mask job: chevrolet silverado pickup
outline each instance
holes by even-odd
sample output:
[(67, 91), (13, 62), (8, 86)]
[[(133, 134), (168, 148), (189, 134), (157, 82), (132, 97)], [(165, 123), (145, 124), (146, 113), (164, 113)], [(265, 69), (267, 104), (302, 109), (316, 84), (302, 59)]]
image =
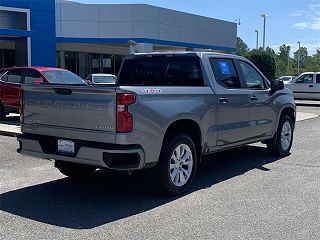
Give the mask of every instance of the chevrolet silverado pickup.
[(19, 146), (18, 153), (53, 160), (58, 170), (67, 176), (72, 177), (86, 176), (93, 173), (98, 169), (108, 169), (128, 172), (151, 168), (153, 172), (152, 176), (164, 192), (174, 195), (186, 192), (194, 179), (197, 168), (204, 155), (256, 142), (264, 142), (272, 153), (284, 156), (288, 155), (292, 145), (296, 111), (292, 92), (284, 87), (283, 82), (275, 81), (269, 82), (259, 70), (249, 61), (243, 57), (217, 53), (175, 52), (177, 53), (157, 53), (137, 54), (126, 57), (123, 63), (115, 85), (58, 85), (26, 85), (23, 89), (23, 100), (21, 121), (22, 133), (18, 138)]

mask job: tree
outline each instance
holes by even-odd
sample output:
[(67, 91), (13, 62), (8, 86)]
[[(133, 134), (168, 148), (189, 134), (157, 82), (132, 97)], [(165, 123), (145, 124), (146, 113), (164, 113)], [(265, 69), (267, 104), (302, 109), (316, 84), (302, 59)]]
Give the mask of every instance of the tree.
[(308, 53), (307, 48), (305, 47), (300, 47), (300, 49), (298, 49), (298, 50), (294, 52), (294, 58), (298, 64), (298, 59), (300, 60), (299, 63), (301, 68), (303, 68), (305, 65), (305, 60), (307, 59)]
[(279, 78), (279, 76), (288, 75), (289, 69), (290, 51), (290, 46), (287, 46), (284, 44), (279, 47), (279, 51), (276, 57), (276, 74)]
[(244, 56), (246, 56), (248, 54), (249, 50), (250, 50), (245, 42), (239, 37), (237, 37), (237, 55)]
[(275, 57), (269, 52), (266, 51), (262, 49), (254, 49), (250, 51), (247, 56), (250, 61), (257, 66), (264, 75), (270, 80), (275, 79), (276, 65)]
[(266, 52), (267, 52), (273, 56), (274, 57), (276, 57), (276, 54), (274, 50), (268, 46), (266, 48)]

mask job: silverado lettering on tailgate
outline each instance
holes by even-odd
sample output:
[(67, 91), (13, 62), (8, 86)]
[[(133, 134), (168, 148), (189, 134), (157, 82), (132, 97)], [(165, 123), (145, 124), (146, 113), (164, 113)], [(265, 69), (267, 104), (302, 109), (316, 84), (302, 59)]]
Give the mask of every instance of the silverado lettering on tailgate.
[(69, 102), (63, 101), (44, 100), (34, 99), (28, 99), (26, 100), (25, 101), (25, 105), (30, 106), (43, 108), (54, 109), (69, 109), (74, 110), (78, 109), (82, 110), (103, 111), (107, 110), (108, 108), (108, 104), (112, 103), (112, 101), (109, 101), (102, 105), (98, 104), (85, 103), (79, 102), (75, 102), (67, 101)]

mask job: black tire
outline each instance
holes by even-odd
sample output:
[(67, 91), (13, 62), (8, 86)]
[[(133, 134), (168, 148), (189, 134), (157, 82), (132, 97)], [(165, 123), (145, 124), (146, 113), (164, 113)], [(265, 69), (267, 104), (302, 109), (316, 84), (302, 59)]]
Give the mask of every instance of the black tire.
[(63, 174), (69, 177), (73, 178), (77, 178), (94, 174), (97, 168), (95, 167), (84, 165), (72, 163), (61, 161), (55, 161), (55, 167)]
[[(185, 192), (189, 189), (194, 179), (196, 173), (197, 165), (197, 157), (196, 148), (192, 140), (188, 135), (184, 134), (177, 133), (168, 137), (166, 141), (164, 142), (163, 147), (156, 170), (154, 177), (156, 178), (159, 187), (162, 192), (166, 194), (171, 196), (183, 194)], [(175, 149), (179, 146), (184, 146), (185, 144), (191, 150), (192, 156), (192, 161), (191, 174), (185, 180), (187, 181), (181, 186), (177, 186), (173, 181), (170, 174), (175, 171), (177, 177), (181, 180), (182, 176), (180, 176), (180, 171), (183, 177), (187, 176), (184, 171), (189, 172), (185, 169), (189, 169), (189, 165), (181, 165), (179, 171), (177, 166), (171, 172), (170, 167), (171, 158), (174, 153)], [(191, 161), (189, 157), (187, 161)], [(184, 168), (184, 170), (181, 169)]]
[[(280, 120), (279, 123), (277, 131), (274, 137), (274, 138), (267, 142), (267, 147), (270, 152), (275, 155), (280, 156), (289, 156), (293, 141), (293, 134), (294, 126), (291, 118), (287, 115), (283, 115)], [(283, 127), (286, 123), (289, 123), (291, 128), (289, 129), (291, 130), (290, 141), (289, 145), (286, 149), (282, 144), (281, 139), (281, 134)]]
[(2, 103), (0, 101), (0, 120), (5, 120), (6, 116), (6, 113), (4, 112), (4, 108)]

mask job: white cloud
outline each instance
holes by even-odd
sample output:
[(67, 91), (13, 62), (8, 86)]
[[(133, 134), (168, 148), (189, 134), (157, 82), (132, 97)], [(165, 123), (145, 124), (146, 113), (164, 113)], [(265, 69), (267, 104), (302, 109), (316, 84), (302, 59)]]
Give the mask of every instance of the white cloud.
[(300, 10), (296, 10), (298, 11), (295, 11), (289, 14), (290, 17), (299, 17), (304, 16), (305, 12), (306, 11)]
[(292, 28), (294, 28), (302, 30), (308, 30), (306, 29), (315, 30), (320, 30), (320, 18), (318, 17), (314, 17), (316, 18), (311, 19), (311, 21), (302, 22), (296, 23), (292, 25)]
[(299, 22), (292, 25), (291, 28), (295, 28), (301, 30), (307, 30), (307, 29), (311, 30), (315, 30), (319, 31), (320, 29), (320, 4), (310, 4), (308, 6), (310, 10), (311, 14), (307, 14), (306, 12), (301, 10), (291, 13), (290, 17), (291, 16), (301, 16), (305, 15), (308, 16), (306, 21)]
[(316, 14), (320, 16), (320, 4), (312, 4), (308, 5), (309, 8)]

